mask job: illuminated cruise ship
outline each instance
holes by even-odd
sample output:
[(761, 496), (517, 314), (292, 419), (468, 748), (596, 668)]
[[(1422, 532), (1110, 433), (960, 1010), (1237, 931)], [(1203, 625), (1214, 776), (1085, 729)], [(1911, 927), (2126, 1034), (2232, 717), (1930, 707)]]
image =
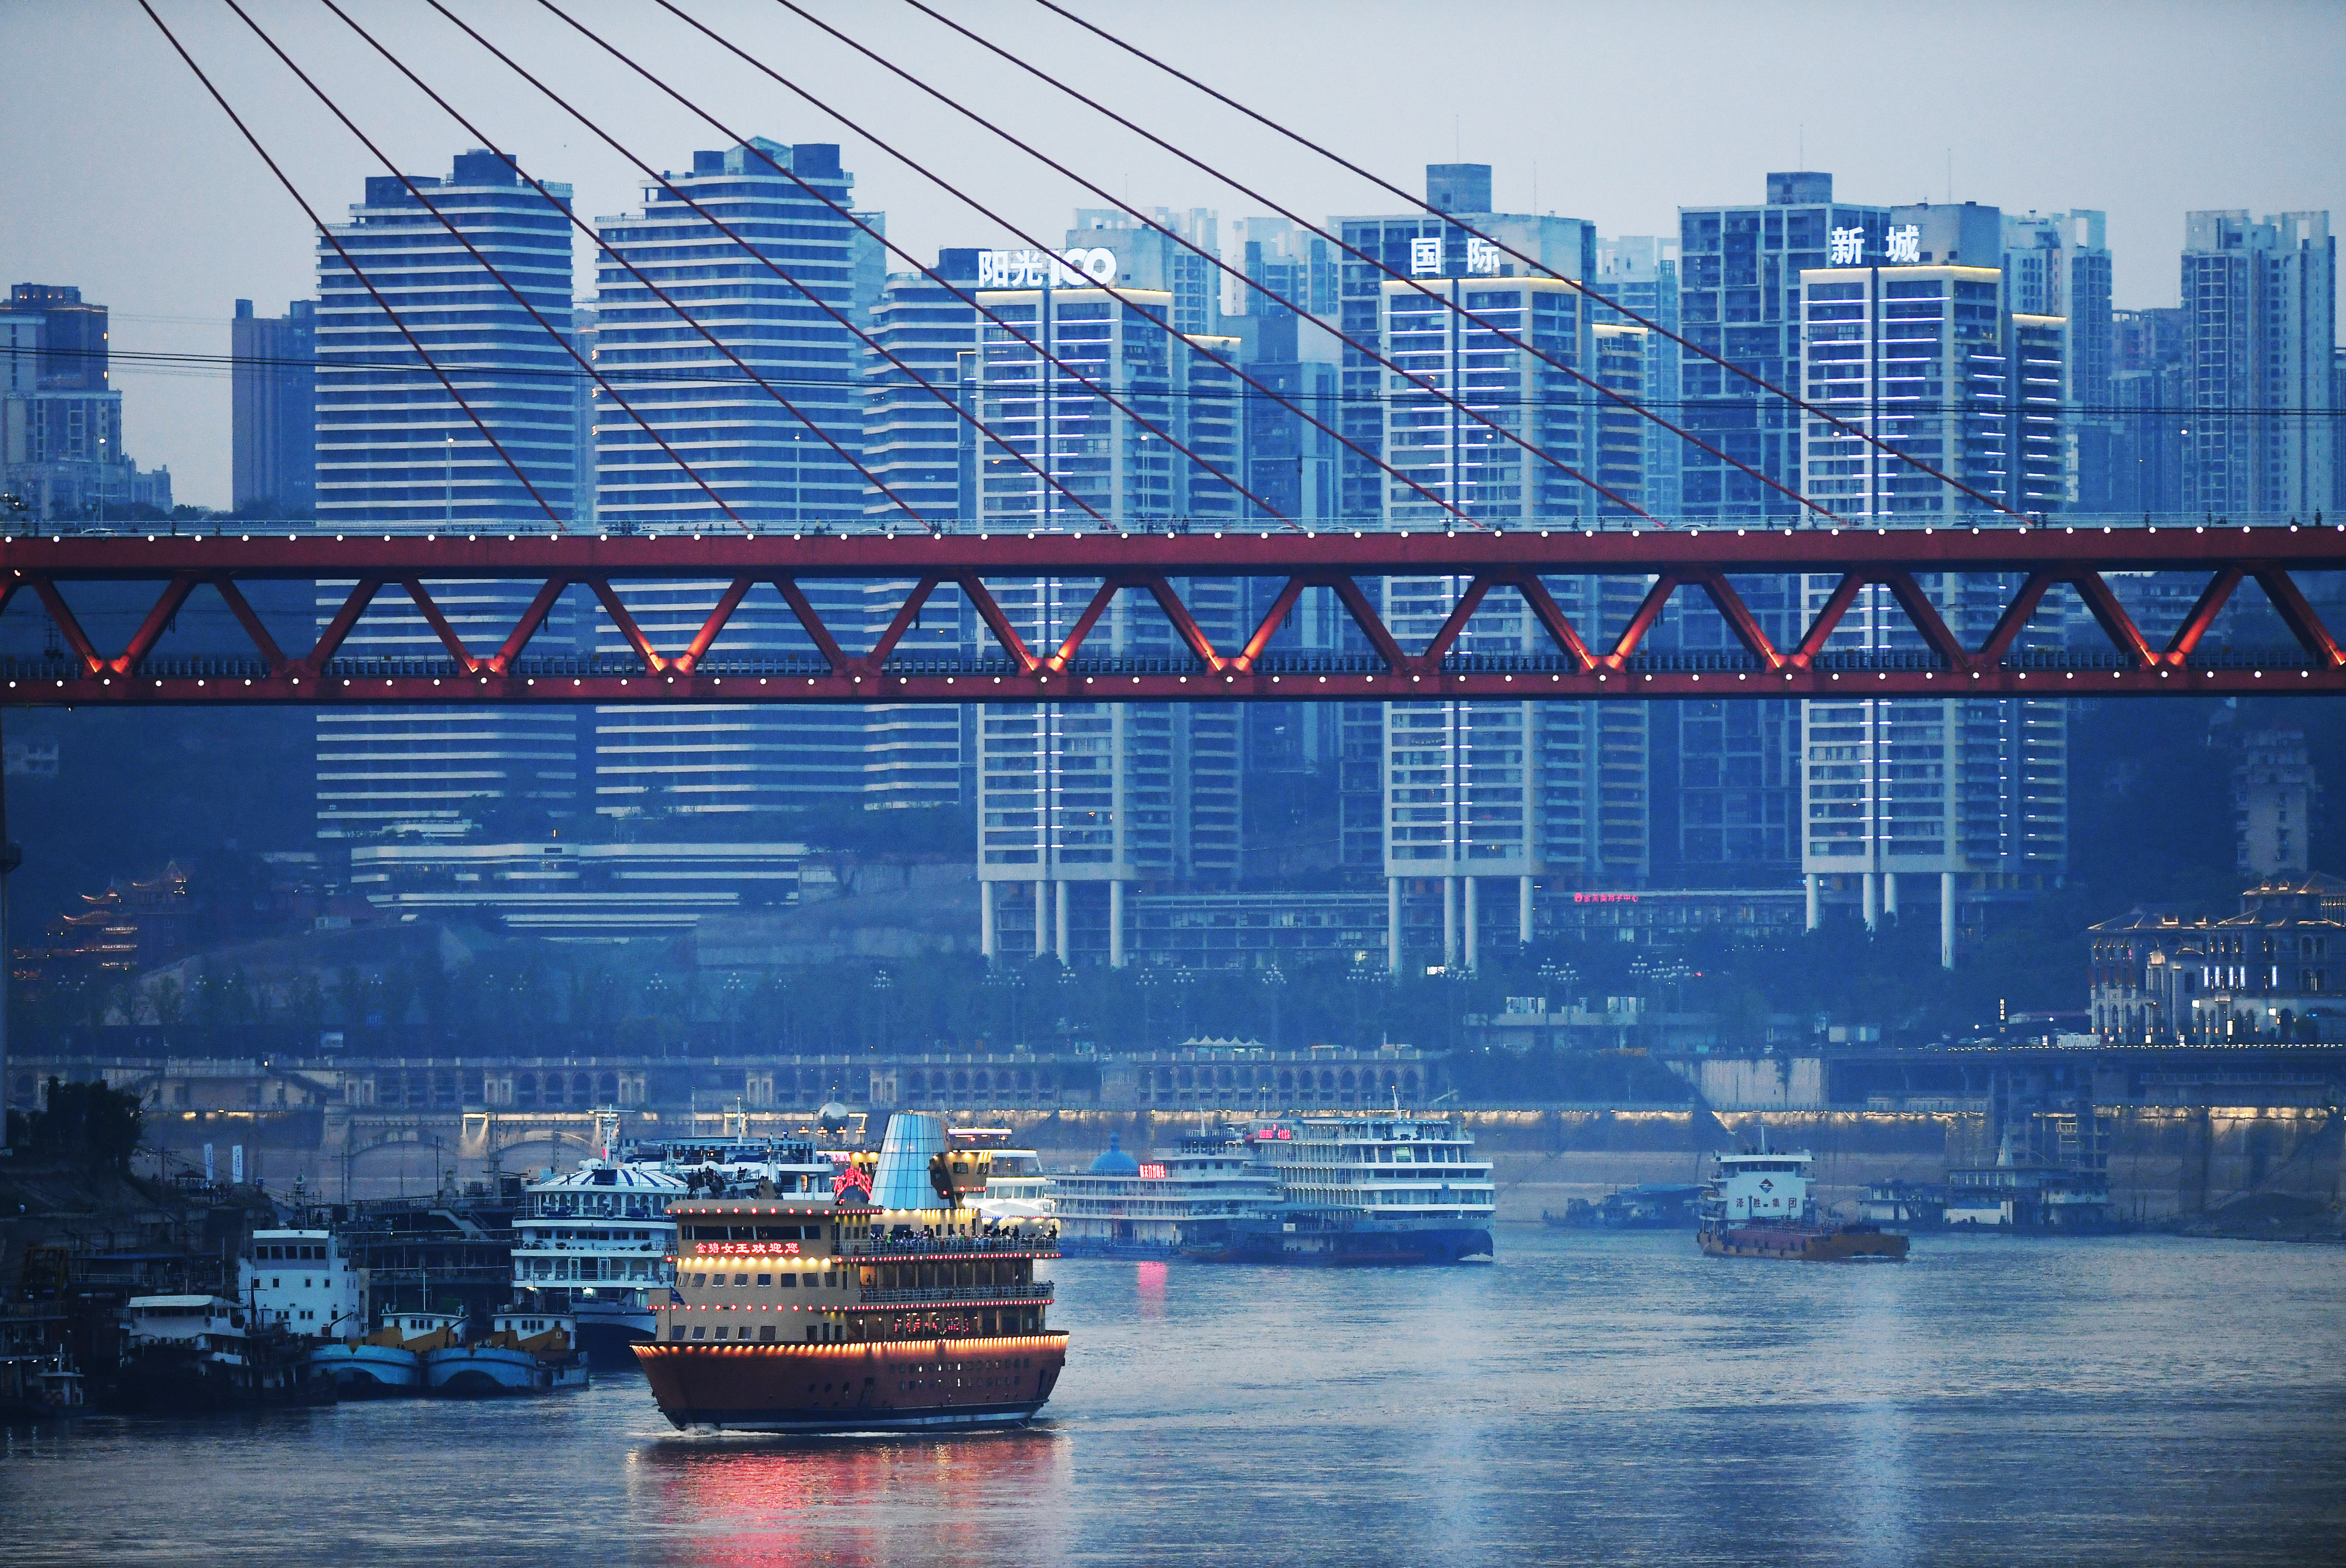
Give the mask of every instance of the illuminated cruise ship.
[(985, 1190), (991, 1163), (984, 1151), (952, 1146), (937, 1115), (902, 1112), (892, 1118), (876, 1163), (852, 1158), (838, 1165), (832, 1191), (688, 1199), (669, 1207), (678, 1228), (674, 1295), (655, 1308), (658, 1339), (634, 1347), (658, 1407), (676, 1427), (797, 1433), (1023, 1424), (1047, 1400), (1065, 1362), (1068, 1337), (1047, 1327), (1052, 1283), (1036, 1276), (1036, 1264), (1058, 1255), (1052, 1221), (1007, 1224), (978, 1215), (970, 1201)]
[(1121, 1149), (1119, 1138), (1082, 1174), (1061, 1175), (1053, 1180), (1053, 1200), (1061, 1227), (1061, 1249), (1069, 1256), (1169, 1257), (1185, 1250), (1225, 1244), (1236, 1221), (1266, 1214), (1279, 1202), (1278, 1177), (1257, 1160), (1243, 1135), (1227, 1126), (1206, 1129), (1182, 1140), (1174, 1151), (1139, 1160)]

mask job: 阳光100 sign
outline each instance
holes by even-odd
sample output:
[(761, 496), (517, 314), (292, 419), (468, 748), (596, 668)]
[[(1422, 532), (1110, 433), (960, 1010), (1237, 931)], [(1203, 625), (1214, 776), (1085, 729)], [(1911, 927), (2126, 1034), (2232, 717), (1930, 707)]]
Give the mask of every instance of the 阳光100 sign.
[(1056, 254), (1037, 249), (977, 251), (977, 287), (984, 289), (1081, 288), (1115, 282), (1117, 275), (1117, 260), (1110, 249), (1076, 247)]

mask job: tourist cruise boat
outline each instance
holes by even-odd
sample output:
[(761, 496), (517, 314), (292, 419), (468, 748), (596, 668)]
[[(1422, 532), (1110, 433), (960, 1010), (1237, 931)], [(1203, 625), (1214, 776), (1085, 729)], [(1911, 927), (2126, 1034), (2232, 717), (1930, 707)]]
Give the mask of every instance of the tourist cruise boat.
[(676, 1228), (668, 1208), (688, 1192), (687, 1179), (651, 1164), (591, 1158), (568, 1172), (527, 1186), (524, 1208), (515, 1216), (512, 1262), (513, 1311), (572, 1318), (580, 1347), (590, 1357), (625, 1356), (627, 1347), (653, 1335), (652, 1301), (668, 1294)]
[(954, 1145), (984, 1151), (990, 1159), (984, 1190), (971, 1204), (984, 1217), (1002, 1222), (1048, 1218), (1056, 1213), (1053, 1178), (1043, 1170), (1038, 1151), (1007, 1146), (1011, 1129), (953, 1128), (948, 1135)]
[(1839, 1224), (1821, 1220), (1810, 1194), (1812, 1155), (1766, 1151), (1764, 1145), (1759, 1152), (1715, 1153), (1713, 1172), (1698, 1204), (1698, 1241), (1703, 1251), (1709, 1256), (1816, 1261), (1903, 1260), (1910, 1247), (1909, 1238), (1870, 1223)]
[(1062, 1252), (1070, 1256), (1157, 1257), (1175, 1256), (1185, 1250), (1227, 1244), (1235, 1223), (1268, 1215), (1280, 1202), (1280, 1182), (1240, 1134), (1227, 1126), (1202, 1129), (1173, 1150), (1141, 1160), (1122, 1150), (1117, 1135), (1085, 1173), (1062, 1175), (1052, 1182)]
[(1238, 1136), (1255, 1167), (1277, 1182), (1277, 1200), (1259, 1215), (1232, 1220), (1224, 1240), (1188, 1253), (1209, 1260), (1330, 1266), (1447, 1264), (1492, 1254), (1495, 1193), (1491, 1164), (1473, 1158), (1473, 1133), (1443, 1117), (1417, 1115), (1397, 1109), (1363, 1114), (1294, 1114), (1252, 1121)]
[(939, 1116), (901, 1112), (892, 1119), (875, 1164), (838, 1166), (833, 1192), (687, 1199), (670, 1208), (678, 1227), (676, 1291), (656, 1308), (658, 1339), (634, 1347), (659, 1409), (676, 1427), (794, 1433), (1017, 1425), (1031, 1420), (1048, 1398), (1065, 1363), (1067, 1336), (1046, 1326), (1053, 1288), (1035, 1268), (1057, 1254), (1049, 1221), (1007, 1227), (977, 1215), (967, 1201), (984, 1190), (986, 1162), (951, 1146)]

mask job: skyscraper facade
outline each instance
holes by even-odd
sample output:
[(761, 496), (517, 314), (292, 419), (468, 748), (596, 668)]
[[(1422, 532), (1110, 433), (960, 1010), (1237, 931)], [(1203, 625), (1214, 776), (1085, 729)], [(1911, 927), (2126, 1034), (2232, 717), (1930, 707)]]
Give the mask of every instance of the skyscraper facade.
[[(1888, 209), (1836, 202), (1829, 172), (1786, 172), (1767, 175), (1766, 204), (1680, 209), (1680, 309), (1684, 333), (1691, 342), (1776, 388), (1795, 391), (1800, 365), (1800, 277), (1805, 269), (1881, 257)], [(1681, 361), (1680, 423), (1721, 452), (1800, 494), (1802, 481), (1801, 421), (1791, 405), (1698, 354), (1686, 353)], [(1682, 453), (1682, 508), (1688, 520), (1710, 522), (1760, 517), (1792, 517), (1803, 510), (1796, 501), (1690, 445)]]
[(238, 300), (231, 326), (232, 504), (240, 513), (260, 507), (275, 516), (309, 517), (315, 510), (315, 301), (292, 300), (281, 319), (257, 318), (249, 300)]
[(20, 282), (0, 304), (0, 488), (19, 500), (34, 518), (57, 520), (124, 516), (130, 507), (170, 508), (170, 480), (168, 468), (142, 473), (128, 455), (123, 434), (122, 395), (110, 388), (107, 307), (84, 301), (78, 287)]
[[(552, 204), (498, 155), (475, 149), (457, 156), (449, 178), (409, 177), (445, 219), (495, 262), (506, 283), (488, 272), (398, 178), (370, 178), (348, 223), (332, 229), (359, 270), (321, 238), (316, 312), (316, 513), (321, 527), (545, 528), (548, 521), (531, 487), (566, 524), (575, 522), (576, 366), (566, 349), (512, 296), (508, 282), (557, 331), (570, 330), (572, 230), (565, 210), (569, 187), (548, 183)], [(582, 809), (577, 717), (566, 711), (502, 708), (468, 710), (382, 708), (320, 710), (316, 716), (316, 831), (329, 840), (391, 834), (453, 835), (491, 824), (532, 837)], [(346, 658), (436, 659), (447, 657), (437, 633), (395, 586), (378, 593), (342, 651)], [(527, 605), (527, 589), (503, 584), (431, 582), (425, 585), (455, 633), (474, 648), (497, 647)], [(525, 487), (375, 303), (369, 283), (432, 356), (528, 480)], [(566, 602), (547, 620), (532, 650), (567, 651), (576, 645), (576, 606)], [(353, 584), (318, 584), (316, 621), (330, 621)]]
[(2326, 211), (2292, 212), (2252, 221), (2245, 209), (2190, 212), (2181, 265), (2181, 307), (2188, 318), (2186, 385), (2190, 418), (2183, 461), (2186, 511), (2226, 516), (2307, 516), (2334, 504), (2331, 374), (2336, 349), (2336, 244)]
[[(1601, 297), (1664, 330), (1641, 333), (1643, 351), (1642, 382), (1649, 400), (1674, 404), (1680, 383), (1680, 346), (1667, 334), (1682, 328), (1677, 239), (1645, 236), (1599, 239), (1593, 289)], [(1686, 444), (1682, 439), (1652, 421), (1640, 421), (1639, 427), (1644, 443), (1643, 489), (1647, 509), (1661, 517), (1677, 517), (1684, 505), (1680, 479)], [(1626, 321), (1627, 316), (1596, 306), (1593, 319), (1602, 325)], [(1679, 423), (1674, 406), (1658, 411), (1674, 423)]]
[[(548, 511), (566, 524), (573, 519), (573, 363), (567, 352), (395, 177), (369, 177), (364, 198), (332, 232), (360, 271), (323, 238), (318, 242), (316, 488), (321, 525), (549, 526)], [(567, 330), (571, 297), (571, 230), (566, 213), (528, 185), (504, 157), (478, 149), (458, 155), (449, 178), (408, 177), (554, 327)], [(368, 292), (370, 282), (496, 439), (493, 447)], [(555, 202), (567, 202), (569, 187), (549, 183)]]
[[(760, 527), (818, 525), (863, 514), (867, 487), (848, 458), (862, 443), (862, 349), (852, 333), (823, 307), (852, 319), (867, 243), (850, 220), (810, 191), (848, 208), (853, 183), (832, 144), (787, 146), (758, 137), (731, 149), (695, 151), (690, 173), (670, 174), (668, 183), (758, 250), (754, 256), (660, 185), (647, 185), (639, 212), (598, 220), (606, 254), (598, 268), (598, 361), (637, 411), (744, 521)], [(722, 511), (628, 414), (597, 393), (598, 510), (605, 526), (729, 525)], [(619, 263), (640, 270), (801, 412), (793, 414)]]
[[(967, 425), (954, 405), (968, 408), (970, 392), (962, 383), (965, 360), (978, 341), (976, 311), (943, 282), (919, 271), (888, 275), (868, 328), (877, 348), (866, 351), (862, 459), (877, 477), (933, 521), (957, 520), (960, 507), (960, 455)], [(935, 274), (965, 293), (976, 283), (976, 250), (961, 249), (940, 251)], [(866, 514), (883, 519), (900, 513), (882, 494), (867, 494)], [(942, 391), (955, 401), (949, 404), (923, 387)]]
[(1171, 298), (1168, 319), (1178, 331), (1192, 336), (1219, 334), (1222, 330), (1223, 276), (1208, 258), (1220, 254), (1218, 215), (1210, 209), (1153, 209), (1148, 215), (1157, 227), (1145, 226), (1120, 209), (1077, 209), (1065, 239), (1068, 249), (1108, 248), (1118, 264), (1113, 281), (1120, 288), (1166, 291)]

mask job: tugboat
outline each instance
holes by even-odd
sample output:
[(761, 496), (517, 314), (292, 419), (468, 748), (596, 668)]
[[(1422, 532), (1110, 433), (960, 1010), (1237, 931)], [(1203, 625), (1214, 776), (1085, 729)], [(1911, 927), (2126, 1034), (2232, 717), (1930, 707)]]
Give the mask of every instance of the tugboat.
[(1903, 1260), (1910, 1247), (1909, 1238), (1866, 1223), (1841, 1224), (1821, 1221), (1810, 1195), (1811, 1154), (1766, 1152), (1762, 1151), (1714, 1154), (1714, 1171), (1698, 1204), (1698, 1241), (1706, 1255), (1806, 1261)]
[(1036, 1262), (1059, 1256), (1051, 1221), (1008, 1226), (979, 1217), (966, 1202), (984, 1190), (988, 1163), (951, 1148), (939, 1116), (901, 1112), (891, 1120), (876, 1166), (842, 1163), (829, 1201), (801, 1192), (672, 1205), (678, 1228), (678, 1286), (657, 1312), (658, 1339), (633, 1347), (661, 1412), (677, 1427), (801, 1434), (868, 1431), (1015, 1426), (1029, 1422), (1047, 1400), (1064, 1365), (1068, 1336), (1046, 1327), (1053, 1287), (1034, 1275)]

